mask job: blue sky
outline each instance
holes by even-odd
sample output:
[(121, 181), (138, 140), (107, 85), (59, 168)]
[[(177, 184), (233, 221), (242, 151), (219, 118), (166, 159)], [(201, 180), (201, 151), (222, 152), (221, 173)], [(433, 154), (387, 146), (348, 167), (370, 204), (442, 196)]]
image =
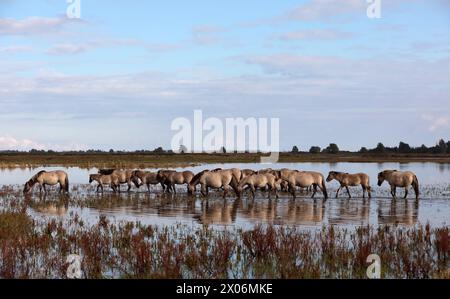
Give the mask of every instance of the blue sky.
[(0, 149), (50, 148), (59, 150), (96, 148), (105, 149), (146, 149), (161, 146), (168, 148), (174, 132), (170, 130), (171, 121), (178, 117), (192, 118), (194, 109), (202, 109), (206, 117), (280, 117), (280, 142), (283, 149), (290, 149), (294, 144), (305, 150), (314, 145), (324, 146), (334, 141), (344, 149), (354, 150), (363, 146), (374, 147), (379, 140), (387, 145), (396, 145), (401, 140), (417, 146), (423, 144), (432, 145), (440, 138), (450, 139), (450, 2), (446, 0), (425, 1), (411, 0), (382, 0), (382, 19), (369, 19), (366, 14), (367, 4), (365, 0), (247, 1), (105, 1), (81, 0), (81, 20), (69, 20), (65, 14), (67, 4), (65, 0), (18, 1), (2, 0), (0, 4)]

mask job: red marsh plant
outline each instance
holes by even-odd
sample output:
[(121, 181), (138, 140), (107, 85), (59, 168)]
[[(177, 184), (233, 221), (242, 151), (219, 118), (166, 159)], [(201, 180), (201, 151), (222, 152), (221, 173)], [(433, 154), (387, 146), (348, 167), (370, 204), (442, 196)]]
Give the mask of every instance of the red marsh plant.
[(68, 220), (33, 220), (21, 210), (0, 211), (0, 278), (66, 278), (67, 256), (77, 253), (81, 258), (81, 268), (84, 278), (285, 278), (366, 278), (367, 258), (370, 254), (378, 254), (382, 260), (382, 278), (448, 278), (449, 258), (449, 227), (431, 229), (429, 225), (406, 229), (392, 226), (378, 227), (360, 227), (353, 231), (329, 226), (321, 230), (307, 231), (294, 227), (257, 226), (247, 231), (237, 229), (219, 230), (208, 227), (192, 227), (184, 225), (164, 226), (150, 226), (129, 222), (111, 222), (105, 217), (101, 217), (96, 225), (86, 226), (76, 214), (72, 214)]

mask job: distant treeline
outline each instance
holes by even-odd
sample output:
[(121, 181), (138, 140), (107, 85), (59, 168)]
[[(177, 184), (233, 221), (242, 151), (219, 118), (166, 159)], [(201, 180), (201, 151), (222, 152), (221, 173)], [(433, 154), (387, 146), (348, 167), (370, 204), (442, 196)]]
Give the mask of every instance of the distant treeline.
[[(450, 154), (450, 141), (445, 142), (442, 138), (435, 146), (428, 147), (425, 145), (418, 147), (413, 147), (406, 143), (400, 142), (398, 146), (394, 147), (386, 147), (383, 143), (379, 143), (375, 148), (370, 148), (362, 147), (358, 152), (346, 151), (341, 150), (337, 144), (333, 143), (323, 149), (318, 146), (312, 146), (308, 151), (302, 150), (297, 146), (294, 146), (290, 152), (282, 152), (285, 153), (298, 154), (305, 153), (318, 154), (322, 153), (329, 154), (350, 153), (373, 154), (393, 154), (397, 153), (404, 154)], [(78, 155), (82, 154), (91, 155), (114, 154), (121, 154), (125, 155), (129, 154), (144, 155), (163, 155), (184, 154), (188, 154), (188, 150), (185, 146), (181, 145), (179, 150), (175, 152), (171, 150), (166, 150), (161, 147), (159, 147), (153, 150), (117, 151), (112, 149), (108, 151), (101, 150), (69, 151), (59, 152), (51, 150), (41, 150), (33, 149), (29, 151), (9, 150), (0, 150), (0, 154), (17, 154), (24, 153), (40, 155), (45, 154), (68, 154), (66, 155), (74, 154)], [(227, 150), (223, 147), (216, 154), (228, 154)]]
[[(387, 147), (382, 143), (378, 143), (376, 147), (371, 149), (363, 147), (356, 153), (369, 153), (374, 154), (395, 153), (408, 154), (412, 153), (421, 154), (450, 154), (450, 141), (445, 142), (442, 138), (435, 146), (428, 147), (425, 145), (418, 147), (413, 147), (408, 144), (404, 142), (400, 142), (398, 146), (394, 147)], [(314, 146), (309, 149), (309, 153), (316, 154), (320, 153), (335, 154), (342, 153), (340, 152), (353, 153), (350, 151), (341, 151), (336, 143), (332, 143), (327, 147), (323, 149), (318, 146)], [(300, 149), (296, 146), (294, 146), (291, 152), (294, 153), (301, 153)]]

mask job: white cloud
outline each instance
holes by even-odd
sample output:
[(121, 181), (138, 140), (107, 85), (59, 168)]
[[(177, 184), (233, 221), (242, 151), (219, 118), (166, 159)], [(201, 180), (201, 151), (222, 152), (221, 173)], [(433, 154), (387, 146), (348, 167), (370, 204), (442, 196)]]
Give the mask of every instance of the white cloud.
[(9, 18), (0, 18), (0, 35), (22, 35), (41, 34), (45, 34), (57, 31), (63, 28), (63, 27), (68, 21), (68, 19), (63, 17), (55, 18), (33, 17), (30, 17), (20, 20)]
[(88, 45), (78, 44), (59, 44), (54, 46), (46, 52), (48, 53), (46, 54), (55, 55), (60, 55), (75, 54), (79, 54), (88, 50), (91, 47)]
[(442, 128), (448, 127), (450, 123), (450, 117), (442, 116), (438, 116), (427, 114), (423, 114), (421, 118), (429, 123), (428, 129), (430, 132), (434, 132)]
[(165, 52), (174, 51), (183, 47), (179, 44), (161, 43), (146, 43), (138, 40), (132, 39), (106, 39), (102, 40), (98, 40), (75, 44), (71, 43), (63, 44), (56, 44), (45, 52), (50, 55), (70, 55), (83, 53), (93, 49), (110, 47), (133, 46), (142, 47), (147, 50), (151, 52)]
[(274, 39), (285, 41), (308, 40), (331, 40), (344, 39), (352, 37), (354, 35), (351, 33), (329, 29), (315, 29), (311, 30), (302, 30), (290, 32), (285, 33), (274, 36)]
[(16, 53), (27, 52), (31, 52), (32, 50), (32, 48), (28, 46), (8, 46), (4, 47), (0, 47), (0, 53), (14, 54)]
[(45, 146), (32, 140), (28, 139), (17, 139), (11, 136), (6, 135), (8, 136), (0, 136), (0, 150), (21, 150), (38, 149), (40, 150), (45, 148)]
[(197, 26), (193, 28), (193, 37), (194, 43), (198, 44), (199, 45), (210, 45), (219, 43), (221, 41), (220, 34), (221, 33), (225, 31), (225, 29), (220, 27), (207, 25), (200, 25), (202, 26)]
[(312, 0), (295, 8), (288, 12), (282, 17), (283, 19), (292, 20), (308, 21), (340, 15), (360, 11), (362, 15), (365, 15), (367, 8), (367, 4), (365, 0), (344, 0), (346, 1), (338, 0)]
[(47, 143), (43, 143), (30, 139), (24, 138), (26, 139), (19, 139), (12, 136), (7, 135), (5, 136), (0, 136), (0, 150), (29, 150), (33, 149), (42, 150), (68, 151), (73, 150), (87, 150), (88, 148), (86, 145), (73, 143), (63, 144)]

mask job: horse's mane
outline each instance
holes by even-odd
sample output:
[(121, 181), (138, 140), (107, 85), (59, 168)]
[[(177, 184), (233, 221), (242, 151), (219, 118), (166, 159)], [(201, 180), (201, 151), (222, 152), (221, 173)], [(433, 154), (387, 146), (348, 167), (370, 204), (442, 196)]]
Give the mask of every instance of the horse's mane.
[(113, 174), (114, 171), (116, 171), (116, 169), (100, 169), (98, 172), (98, 174), (105, 175), (109, 175)]
[(209, 172), (209, 170), (205, 170), (197, 174), (193, 177), (191, 181), (191, 185), (196, 184), (197, 184), (200, 179), (203, 175), (204, 174), (207, 172)]
[(35, 180), (41, 175), (44, 173), (47, 173), (45, 172), (47, 171), (43, 170), (41, 171), (40, 171), (36, 174), (33, 176), (31, 180)]

